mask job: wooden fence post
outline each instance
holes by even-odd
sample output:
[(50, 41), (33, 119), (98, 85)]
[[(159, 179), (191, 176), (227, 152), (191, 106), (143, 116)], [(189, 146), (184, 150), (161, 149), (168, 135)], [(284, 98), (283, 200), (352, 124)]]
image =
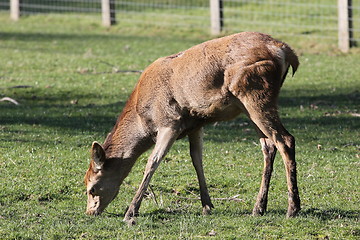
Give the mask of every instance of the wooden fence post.
[(101, 0), (102, 16), (102, 25), (108, 27), (115, 24), (116, 23), (115, 8), (115, 0)]
[(223, 26), (223, 0), (209, 0), (210, 2), (210, 9), (211, 27), (211, 34), (216, 35), (221, 33)]
[(353, 30), (352, 25), (352, 0), (338, 0), (338, 43), (339, 49), (343, 52), (348, 52), (350, 48), (352, 45)]
[(10, 0), (10, 18), (15, 21), (19, 20), (20, 16), (20, 0)]

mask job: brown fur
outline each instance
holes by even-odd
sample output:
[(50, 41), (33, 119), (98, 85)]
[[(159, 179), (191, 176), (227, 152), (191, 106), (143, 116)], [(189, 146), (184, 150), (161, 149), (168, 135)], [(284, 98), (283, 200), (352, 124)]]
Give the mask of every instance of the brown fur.
[(85, 177), (88, 194), (88, 214), (99, 214), (117, 194), (120, 185), (131, 169), (138, 157), (155, 143), (155, 147), (148, 161), (143, 180), (125, 216), (125, 221), (132, 222), (139, 208), (144, 193), (155, 170), (175, 140), (185, 136), (189, 136), (191, 155), (199, 180), (202, 202), (205, 214), (213, 207), (208, 194), (202, 167), (202, 126), (208, 123), (229, 120), (243, 112), (253, 121), (260, 138), (265, 163), (263, 177), (257, 201), (252, 214), (256, 215), (263, 214), (266, 209), (268, 190), (274, 156), (278, 148), (286, 165), (289, 196), (288, 216), (294, 216), (300, 209), (300, 200), (298, 194), (296, 179), (295, 146), (294, 139), (281, 124), (277, 111), (277, 98), (289, 67), (296, 71), (299, 64), (297, 56), (287, 44), (276, 40), (265, 34), (245, 32), (205, 42), (180, 53), (158, 59), (144, 71), (113, 129), (102, 146), (94, 142), (92, 150), (93, 159)]

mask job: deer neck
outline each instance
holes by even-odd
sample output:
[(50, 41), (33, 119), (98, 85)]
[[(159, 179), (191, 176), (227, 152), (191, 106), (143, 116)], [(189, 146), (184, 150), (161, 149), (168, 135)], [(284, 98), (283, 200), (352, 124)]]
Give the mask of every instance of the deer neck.
[(120, 160), (127, 161), (134, 161), (144, 152), (152, 146), (151, 139), (144, 130), (140, 118), (136, 112), (134, 107), (126, 105), (122, 113), (119, 117), (112, 131), (108, 135), (103, 145), (107, 158), (116, 158)]

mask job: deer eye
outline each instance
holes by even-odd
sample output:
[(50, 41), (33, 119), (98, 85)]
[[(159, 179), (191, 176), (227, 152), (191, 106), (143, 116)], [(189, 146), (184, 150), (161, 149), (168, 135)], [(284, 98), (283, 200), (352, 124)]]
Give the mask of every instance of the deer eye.
[(95, 188), (93, 187), (89, 190), (89, 194), (94, 195), (95, 195)]

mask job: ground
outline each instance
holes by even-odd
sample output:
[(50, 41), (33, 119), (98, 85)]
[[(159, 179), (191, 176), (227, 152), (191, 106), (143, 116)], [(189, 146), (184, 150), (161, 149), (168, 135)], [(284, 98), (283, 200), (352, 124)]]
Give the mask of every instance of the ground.
[(211, 216), (201, 216), (201, 201), (195, 200), (199, 194), (195, 172), (191, 164), (187, 140), (181, 140), (176, 143), (154, 176), (148, 196), (142, 204), (137, 225), (130, 228), (122, 222), (124, 212), (140, 182), (148, 153), (141, 156), (120, 190), (120, 194), (101, 217), (85, 216), (86, 199), (83, 177), (89, 163), (91, 142), (95, 140), (102, 142), (110, 130), (139, 77), (139, 72), (118, 73), (117, 70), (141, 70), (157, 58), (175, 53), (211, 38), (206, 31), (174, 30), (148, 26), (129, 26), (120, 24), (110, 29), (103, 29), (94, 18), (68, 15), (42, 15), (26, 17), (17, 23), (11, 22), (6, 14), (0, 14), (0, 80), (0, 97), (10, 97), (19, 102), (18, 106), (8, 102), (0, 102), (0, 230), (0, 239), (192, 239), (203, 238), (226, 239), (356, 239), (360, 238), (359, 215), (360, 118), (360, 86), (359, 49), (354, 49), (348, 54), (342, 54), (337, 49), (312, 39), (311, 44), (288, 37), (283, 37), (299, 54), (301, 65), (293, 79), (289, 76), (283, 87), (279, 103), (281, 116), (286, 127), (296, 137), (299, 188), (302, 202), (302, 210), (297, 218), (285, 219), (287, 198), (284, 167), (281, 158), (277, 157), (269, 196), (268, 213), (262, 217), (251, 217), (251, 213), (260, 183), (262, 156), (255, 132), (244, 115), (232, 121), (210, 125), (205, 128), (204, 149), (204, 169), (215, 208)]

